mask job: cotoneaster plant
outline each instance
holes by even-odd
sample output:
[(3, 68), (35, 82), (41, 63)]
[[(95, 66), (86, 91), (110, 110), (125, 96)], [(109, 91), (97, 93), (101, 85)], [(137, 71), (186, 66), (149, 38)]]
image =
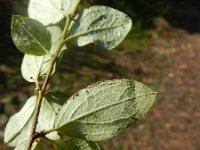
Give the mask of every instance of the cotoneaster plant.
[[(79, 0), (30, 0), (28, 8), (29, 17), (14, 15), (12, 16), (11, 31), (13, 41), (16, 46), (21, 52), (25, 53), (21, 67), (22, 77), (29, 82), (35, 83), (35, 89), (34, 96), (30, 97), (20, 111), (11, 117), (6, 127), (4, 137), (5, 143), (17, 150), (38, 150), (42, 149), (41, 140), (47, 141), (54, 145), (55, 149), (60, 150), (99, 150), (103, 149), (96, 141), (105, 140), (111, 138), (121, 132), (131, 124), (135, 123), (137, 119), (148, 111), (155, 101), (156, 93), (142, 83), (133, 80), (125, 79), (119, 79), (103, 81), (93, 84), (79, 91), (67, 99), (63, 96), (54, 92), (47, 92), (47, 86), (51, 76), (55, 73), (56, 69), (57, 61), (61, 59), (62, 54), (68, 51), (67, 44), (73, 44), (80, 47), (93, 43), (94, 49), (102, 51), (108, 51), (119, 45), (124, 39), (132, 27), (132, 21), (127, 15), (115, 9), (104, 6), (93, 6), (78, 12)], [(62, 30), (58, 23), (63, 19), (66, 22)]]

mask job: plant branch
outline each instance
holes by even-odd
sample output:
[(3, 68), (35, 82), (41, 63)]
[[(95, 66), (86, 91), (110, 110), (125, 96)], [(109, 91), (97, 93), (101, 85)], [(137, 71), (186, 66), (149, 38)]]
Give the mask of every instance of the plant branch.
[(50, 79), (50, 77), (52, 73), (56, 59), (61, 49), (64, 44), (62, 43), (61, 43), (56, 53), (53, 57), (52, 61), (51, 61), (49, 69), (47, 74), (43, 83), (43, 85), (41, 89), (39, 88), (37, 92), (36, 91), (37, 95), (37, 99), (35, 107), (33, 116), (33, 120), (31, 129), (29, 138), (27, 148), (27, 150), (31, 150), (32, 145), (34, 141), (36, 138), (35, 136), (37, 124), (40, 110), (44, 94), (46, 90), (46, 88)]
[[(35, 107), (33, 116), (33, 120), (31, 129), (29, 137), (28, 144), (26, 149), (29, 150), (31, 150), (32, 145), (34, 141), (37, 137), (35, 136), (36, 134), (36, 130), (39, 114), (42, 102), (47, 86), (50, 79), (50, 77), (53, 71), (54, 65), (56, 61), (57, 57), (59, 54), (61, 50), (65, 43), (63, 42), (64, 40), (64, 35), (62, 35), (62, 41), (59, 45), (57, 49), (55, 54), (54, 54), (50, 64), (49, 67), (48, 73), (47, 74), (45, 78), (43, 83), (42, 88), (39, 88), (36, 93), (37, 97), (37, 101)], [(70, 23), (66, 24), (67, 27), (68, 25)]]
[(37, 89), (36, 93), (37, 101), (35, 107), (33, 116), (33, 120), (30, 133), (26, 150), (31, 150), (32, 145), (33, 143), (38, 137), (36, 133), (36, 129), (39, 115), (42, 102), (47, 86), (50, 79), (50, 77), (53, 71), (54, 65), (59, 54), (62, 48), (66, 42), (65, 41), (66, 36), (70, 25), (71, 19), (78, 7), (79, 3), (78, 2), (76, 7), (73, 13), (68, 16), (67, 15), (66, 21), (62, 34), (61, 38), (62, 38), (60, 43), (56, 51), (51, 60), (49, 67), (49, 69), (45, 78), (43, 84), (41, 88), (39, 87), (38, 89), (38, 83), (36, 83)]

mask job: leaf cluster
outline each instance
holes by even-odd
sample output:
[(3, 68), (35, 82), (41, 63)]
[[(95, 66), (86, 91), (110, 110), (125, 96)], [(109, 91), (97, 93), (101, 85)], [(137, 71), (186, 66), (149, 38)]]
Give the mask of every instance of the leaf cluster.
[[(105, 140), (114, 137), (121, 132), (131, 124), (135, 123), (140, 117), (148, 111), (153, 104), (156, 96), (155, 92), (143, 84), (137, 81), (125, 79), (118, 79), (99, 82), (79, 91), (69, 98), (54, 92), (46, 92), (46, 85), (49, 79), (49, 76), (55, 73), (58, 60), (62, 59), (62, 54), (68, 50), (68, 44), (73, 44), (80, 47), (86, 45), (93, 44), (95, 50), (106, 51), (111, 50), (121, 43), (131, 29), (132, 23), (131, 19), (125, 14), (115, 9), (104, 6), (93, 6), (76, 13), (80, 0), (30, 0), (28, 10), (29, 17), (14, 15), (12, 17), (11, 32), (13, 41), (16, 46), (21, 52), (25, 53), (21, 67), (21, 71), (23, 78), (29, 82), (34, 82), (36, 85), (36, 95), (29, 98), (21, 110), (10, 118), (5, 130), (4, 141), (10, 146), (18, 150), (26, 149), (29, 138), (29, 133), (32, 127), (32, 123), (34, 119), (34, 111), (37, 106), (38, 96), (37, 91), (40, 87), (41, 81), (43, 84), (41, 104), (35, 133), (37, 135), (31, 149), (42, 149), (41, 139), (52, 143), (56, 149), (60, 150), (64, 149), (75, 150), (99, 150), (103, 148), (95, 142)], [(66, 20), (66, 23), (62, 30), (58, 23), (63, 20)]]

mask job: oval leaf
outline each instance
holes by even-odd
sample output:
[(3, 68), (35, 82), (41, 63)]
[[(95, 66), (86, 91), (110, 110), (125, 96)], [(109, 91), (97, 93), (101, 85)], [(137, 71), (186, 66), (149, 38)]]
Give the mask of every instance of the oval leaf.
[[(7, 124), (5, 131), (4, 138), (4, 142), (13, 147), (18, 146), (20, 147), (20, 145), (23, 146), (24, 144), (28, 139), (29, 133), (31, 128), (32, 118), (33, 113), (36, 100), (36, 96), (32, 96), (34, 97), (29, 98), (23, 108), (16, 114), (12, 116)], [(44, 131), (42, 130), (52, 129), (54, 126), (55, 119), (57, 114), (61, 107), (64, 102), (63, 103), (64, 97), (59, 94), (53, 93), (49, 93), (45, 95), (45, 97), (42, 102), (40, 113), (38, 120), (37, 128), (37, 132)], [(55, 138), (51, 136), (53, 140)]]
[(22, 52), (27, 54), (41, 56), (39, 55), (44, 55), (50, 50), (51, 46), (51, 36), (48, 30), (38, 21), (30, 18), (17, 15), (13, 15), (12, 18), (11, 29), (11, 33), (13, 41), (17, 48)]
[(156, 95), (152, 90), (143, 84), (139, 82), (131, 80), (124, 79), (120, 80), (115, 80), (100, 82), (81, 90), (76, 94), (69, 99), (63, 106), (56, 119), (55, 128), (58, 131), (70, 136), (81, 138), (91, 141), (95, 141), (104, 140), (112, 137), (116, 135), (124, 129), (131, 123), (139, 117), (148, 111), (153, 104), (155, 99)]
[(66, 150), (64, 149), (69, 150), (103, 150), (97, 143), (89, 141), (87, 141), (79, 139), (72, 139), (68, 140), (62, 140), (56, 141), (57, 144), (55, 145), (57, 150)]
[[(51, 60), (51, 56), (48, 54), (41, 56), (36, 56), (25, 54), (22, 62), (21, 69), (22, 75), (24, 79), (30, 82), (34, 82), (38, 81), (39, 78), (43, 79), (46, 74), (47, 74)], [(62, 32), (60, 28), (56, 26), (51, 26), (47, 28), (48, 30), (51, 34), (51, 43), (52, 47), (50, 51), (50, 54), (54, 54), (60, 42), (60, 40)], [(55, 64), (52, 74), (55, 72)], [(64, 46), (63, 49), (65, 48)]]
[[(20, 144), (21, 145), (16, 146), (14, 150), (25, 150), (27, 146), (28, 142), (29, 141), (26, 141)], [(43, 150), (43, 148), (41, 144), (38, 144), (38, 142), (34, 142), (32, 146), (31, 150)]]
[(84, 46), (88, 44), (93, 43), (96, 49), (101, 50), (110, 50), (114, 48), (120, 44), (126, 36), (130, 30), (132, 25), (132, 22), (130, 18), (125, 14), (115, 9), (109, 7), (103, 6), (94, 6), (85, 10), (81, 13), (76, 16), (75, 22), (72, 22), (72, 26), (70, 31), (68, 40), (70, 40), (74, 39), (75, 44), (78, 46)]
[(30, 17), (38, 20), (41, 22), (45, 25), (54, 24), (60, 21), (66, 16), (67, 16), (72, 13), (79, 3), (80, 0), (30, 0), (28, 8), (28, 13)]
[[(21, 110), (16, 114), (12, 116), (9, 120), (9, 121), (6, 126), (4, 136), (4, 142), (7, 143), (8, 143), (8, 145), (13, 147), (22, 144), (25, 140), (26, 142), (28, 132), (25, 131), (28, 131), (30, 128), (30, 123), (31, 119), (34, 109), (35, 101), (35, 97), (30, 97), (32, 98), (29, 98)], [(22, 136), (20, 136), (20, 138), (18, 138), (21, 133), (23, 133)], [(23, 136), (24, 135), (25, 133), (25, 136)]]

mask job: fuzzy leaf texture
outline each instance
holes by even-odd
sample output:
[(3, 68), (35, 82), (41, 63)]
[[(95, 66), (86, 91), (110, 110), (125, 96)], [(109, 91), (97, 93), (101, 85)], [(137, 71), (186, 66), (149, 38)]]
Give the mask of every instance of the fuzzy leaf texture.
[(57, 144), (55, 145), (56, 149), (57, 150), (66, 150), (64, 149), (69, 150), (103, 150), (100, 145), (99, 145), (96, 143), (91, 141), (87, 141), (79, 139), (71, 139), (69, 140), (60, 140), (56, 141)]
[(68, 40), (70, 40), (78, 46), (83, 46), (93, 43), (96, 50), (110, 50), (114, 48), (120, 44), (124, 39), (129, 32), (132, 26), (132, 22), (130, 18), (125, 14), (124, 13), (112, 8), (104, 6), (93, 6), (89, 8), (80, 13), (75, 17), (75, 21), (71, 23), (71, 29), (68, 36), (69, 36)]
[(123, 79), (121, 80), (114, 80), (99, 82), (81, 90), (70, 98), (68, 100), (63, 106), (58, 115), (55, 124), (56, 130), (70, 136), (85, 139), (89, 141), (95, 141), (104, 140), (112, 137), (116, 135), (125, 129), (129, 124), (134, 123), (137, 119), (148, 111), (153, 104), (156, 97), (156, 93), (142, 83), (132, 80)]
[[(35, 82), (39, 80), (44, 78), (48, 71), (51, 60), (51, 56), (48, 54), (41, 56), (36, 56), (25, 54), (22, 62), (21, 69), (22, 75), (24, 79), (30, 82)], [(50, 50), (50, 54), (54, 54), (60, 42), (62, 32), (60, 28), (56, 26), (51, 26), (46, 28), (48, 29), (48, 30), (51, 34), (51, 44), (52, 46)], [(55, 71), (56, 63), (54, 66), (54, 69), (52, 73), (52, 75)], [(64, 46), (61, 51), (66, 48), (65, 46)]]
[[(28, 141), (21, 143), (20, 145), (16, 146), (14, 150), (25, 150), (27, 146), (28, 142)], [(39, 144), (36, 142), (34, 142), (32, 146), (31, 150), (44, 150), (41, 144)]]
[(53, 24), (57, 23), (63, 19), (64, 17), (69, 15), (73, 13), (78, 4), (79, 4), (80, 0), (30, 0), (28, 7), (28, 13), (30, 18), (36, 19), (43, 23), (45, 25)]
[[(33, 118), (33, 113), (36, 100), (36, 96), (31, 96), (33, 97), (29, 98), (24, 106), (19, 112), (12, 116), (7, 124), (5, 131), (4, 138), (4, 142), (8, 144), (9, 146), (14, 147), (23, 147), (28, 140), (29, 133), (31, 126), (31, 125)], [(36, 131), (38, 132), (49, 129), (53, 129), (56, 116), (56, 115), (64, 102), (64, 98), (59, 94), (55, 93), (47, 93), (43, 99), (42, 103)], [(56, 135), (54, 135), (54, 137), (51, 136), (52, 139), (54, 139)], [(54, 131), (50, 134), (55, 133)]]
[(11, 35), (14, 43), (18, 49), (22, 52), (27, 54), (41, 56), (41, 55), (45, 55), (51, 48), (51, 37), (50, 33), (46, 28), (46, 27), (42, 25), (39, 21), (30, 18), (17, 15), (13, 15), (12, 17), (11, 28)]

